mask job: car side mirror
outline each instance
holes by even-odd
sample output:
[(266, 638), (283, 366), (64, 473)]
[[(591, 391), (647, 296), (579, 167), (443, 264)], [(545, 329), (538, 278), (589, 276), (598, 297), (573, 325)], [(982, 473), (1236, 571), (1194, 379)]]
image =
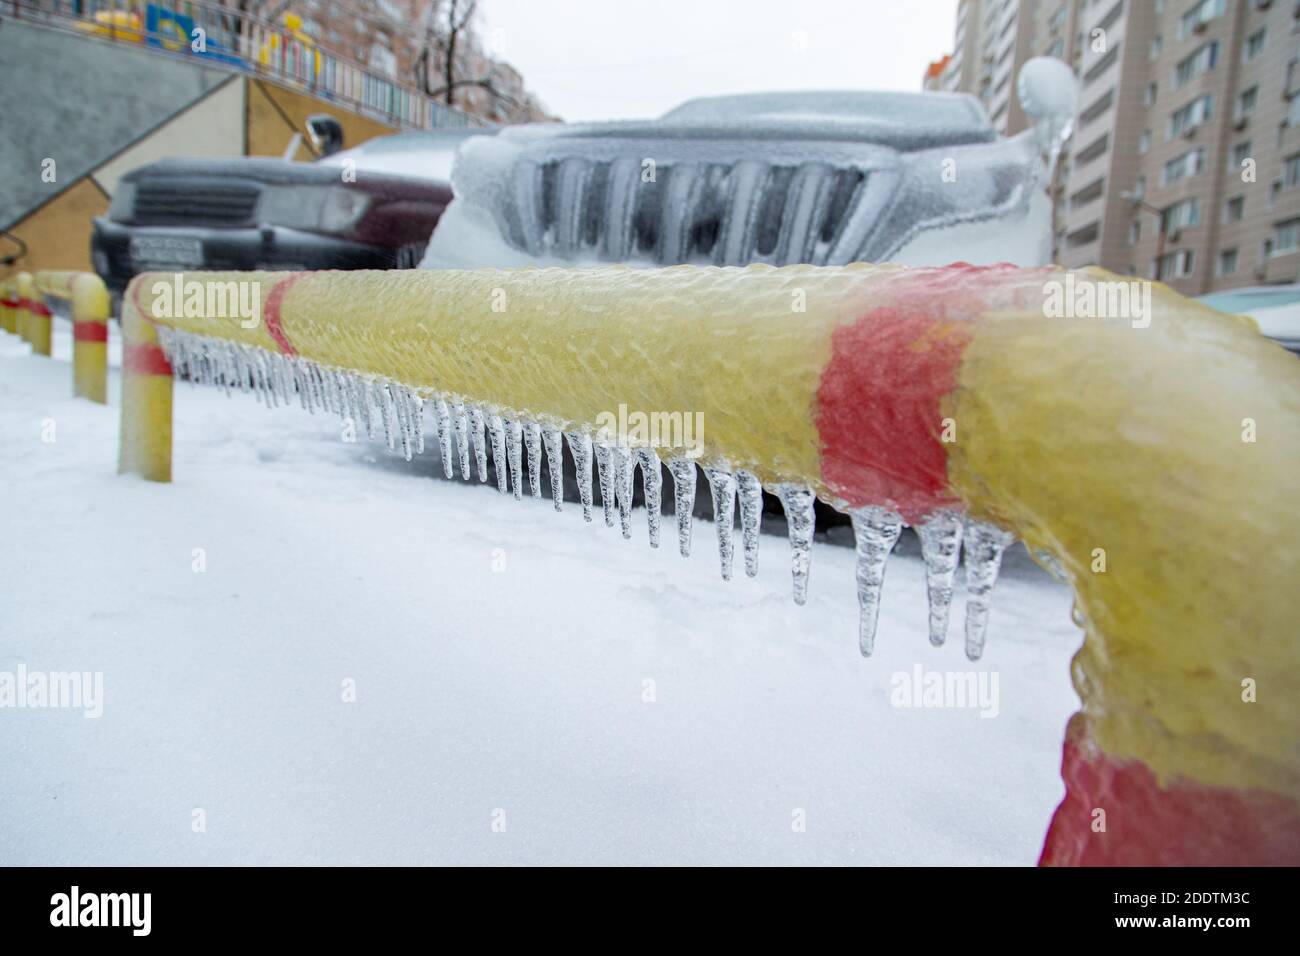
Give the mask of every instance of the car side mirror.
[(314, 146), (321, 156), (328, 156), (338, 152), (344, 147), (344, 133), (342, 125), (337, 118), (328, 114), (315, 114), (307, 118), (306, 123), (309, 135)]

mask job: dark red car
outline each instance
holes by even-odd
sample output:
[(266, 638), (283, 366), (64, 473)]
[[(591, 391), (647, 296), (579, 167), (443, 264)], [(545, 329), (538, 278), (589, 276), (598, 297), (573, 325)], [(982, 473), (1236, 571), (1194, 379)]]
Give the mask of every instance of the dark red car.
[(113, 291), (121, 293), (132, 276), (141, 272), (199, 269), (284, 270), (415, 268), (434, 229), (452, 195), (449, 182), (452, 158), (461, 141), (489, 130), (405, 132), (379, 138), (308, 163), (265, 158), (169, 158), (132, 170), (121, 179), (107, 216), (95, 218), (91, 253), (96, 271)]

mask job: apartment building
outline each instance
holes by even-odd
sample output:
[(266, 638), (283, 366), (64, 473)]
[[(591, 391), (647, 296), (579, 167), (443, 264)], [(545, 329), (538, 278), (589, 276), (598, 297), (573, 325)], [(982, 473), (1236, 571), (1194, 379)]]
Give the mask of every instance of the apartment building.
[(971, 29), (977, 27), (974, 48), (988, 74), (946, 71), (944, 87), (979, 94), (1003, 132), (1016, 133), (1026, 123), (1016, 104), (1007, 104), (999, 84), (1005, 71), (1013, 79), (1024, 60), (1037, 55), (1055, 55), (1071, 63), (1080, 79), (1080, 110), (1071, 144), (1056, 184), (1057, 260), (1071, 267), (1099, 264), (1115, 272), (1158, 278), (1190, 296), (1237, 286), (1300, 281), (1300, 2), (1291, 0), (963, 0), (955, 48), (972, 50)]

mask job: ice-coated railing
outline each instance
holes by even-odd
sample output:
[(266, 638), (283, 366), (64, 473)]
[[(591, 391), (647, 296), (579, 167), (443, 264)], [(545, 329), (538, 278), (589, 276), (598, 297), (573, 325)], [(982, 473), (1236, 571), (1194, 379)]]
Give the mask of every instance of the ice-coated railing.
[[(425, 408), (431, 411), (444, 471), (486, 479), (489, 449), (502, 491), (539, 498), (543, 455), (555, 480), (566, 440), (577, 465), (584, 513), (592, 518), (591, 460), (596, 460), (605, 519), (630, 535), (635, 471), (641, 470), (652, 544), (657, 544), (663, 459), (674, 479), (679, 547), (688, 548), (696, 462), (704, 469), (713, 499), (723, 577), (730, 575), (736, 498), (747, 573), (757, 561), (760, 488), (776, 491), (788, 512), (796, 601), (806, 597), (816, 497), (852, 515), (857, 541), (860, 649), (871, 652), (886, 560), (904, 523), (916, 526), (926, 551), (932, 643), (943, 644), (955, 566), (964, 540), (967, 568), (966, 654), (981, 654), (1000, 553), (1015, 534), (1072, 584), (1086, 640), (1073, 665), (1082, 707), (1067, 735), (1063, 771), (1068, 789), (1043, 846), (1043, 863), (1300, 863), (1300, 759), (1295, 748), (1300, 671), (1294, 628), (1300, 537), (1295, 461), (1300, 459), (1300, 365), (1251, 326), (1152, 285), (1089, 270), (849, 265), (812, 267), (146, 274), (134, 279), (122, 305), (125, 341), (120, 470), (170, 480), (172, 374), (351, 418), (409, 456), (423, 446)], [(641, 428), (673, 417), (701, 425), (691, 436)], [(1268, 691), (1246, 701), (1245, 680)]]
[(0, 282), (0, 329), (21, 337), (31, 346), (33, 355), (51, 356), (52, 352), (52, 322), (55, 312), (49, 305), (58, 306), (73, 323), (73, 394), (103, 404), (107, 403), (107, 347), (110, 298), (102, 280), (94, 274), (71, 271), (46, 270), (34, 274), (23, 272)]

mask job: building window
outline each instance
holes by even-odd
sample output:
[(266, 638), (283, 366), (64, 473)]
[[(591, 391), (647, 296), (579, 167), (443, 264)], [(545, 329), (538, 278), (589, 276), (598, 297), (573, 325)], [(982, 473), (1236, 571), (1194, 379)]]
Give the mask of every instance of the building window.
[(1289, 100), (1286, 123), (1287, 126), (1300, 126), (1300, 95), (1294, 96)]
[(1205, 147), (1198, 147), (1184, 153), (1164, 163), (1162, 183), (1167, 186), (1174, 184), (1184, 179), (1198, 174), (1204, 170)]
[(1138, 151), (1141, 155), (1147, 153), (1150, 147), (1151, 133), (1150, 129), (1145, 129), (1140, 135), (1138, 145)]
[(1149, 53), (1149, 59), (1153, 61), (1160, 56), (1162, 48), (1162, 35), (1156, 34), (1151, 42)]
[(1283, 181), (1284, 187), (1288, 189), (1300, 185), (1300, 153), (1289, 157), (1285, 160)]
[(1075, 209), (1086, 205), (1100, 198), (1104, 192), (1105, 182), (1104, 177), (1097, 180), (1070, 196), (1070, 208)]
[(1143, 101), (1145, 106), (1149, 107), (1154, 104), (1158, 95), (1158, 83), (1152, 82), (1147, 87), (1144, 93)]
[(1226, 7), (1226, 0), (1201, 0), (1183, 14), (1180, 21), (1180, 38), (1184, 38), (1203, 28), (1204, 24), (1224, 14)]
[(1129, 239), (1129, 244), (1135, 244), (1141, 239), (1141, 221), (1136, 219), (1130, 224)]
[(1097, 240), (1099, 233), (1099, 226), (1097, 222), (1093, 222), (1077, 230), (1066, 237), (1066, 243), (1069, 248), (1073, 249), (1087, 245)]
[(1286, 255), (1296, 252), (1300, 245), (1300, 218), (1286, 221), (1275, 225), (1271, 253), (1272, 257)]
[(1241, 92), (1238, 97), (1235, 118), (1240, 119), (1248, 117), (1253, 113), (1257, 103), (1258, 97), (1258, 85), (1249, 88)]
[(1137, 176), (1134, 187), (1132, 191), (1132, 196), (1136, 199), (1143, 199), (1145, 196), (1145, 176)]
[(1232, 173), (1239, 173), (1242, 169), (1243, 165), (1251, 156), (1251, 141), (1245, 141), (1234, 144), (1231, 151), (1228, 171)]
[(1169, 138), (1174, 138), (1197, 127), (1202, 123), (1209, 120), (1212, 115), (1213, 97), (1207, 94), (1197, 98), (1171, 114), (1169, 121)]
[(1199, 198), (1194, 197), (1173, 204), (1165, 209), (1162, 213), (1162, 222), (1164, 230), (1169, 234), (1183, 228), (1196, 226), (1199, 222)]
[(1160, 281), (1165, 281), (1172, 278), (1180, 278), (1192, 275), (1194, 271), (1195, 259), (1194, 250), (1178, 250), (1153, 261), (1154, 278)]
[(1235, 273), (1237, 268), (1238, 254), (1236, 247), (1231, 249), (1223, 250), (1218, 255), (1216, 266), (1216, 275), (1221, 277), (1231, 275)]
[(1237, 196), (1227, 200), (1224, 205), (1224, 209), (1223, 220), (1225, 224), (1235, 223), (1241, 221), (1244, 216), (1244, 196)]
[(1249, 61), (1253, 60), (1262, 54), (1265, 48), (1266, 36), (1266, 28), (1261, 28), (1249, 36), (1246, 42), (1243, 53), (1245, 61)]
[(1180, 88), (1188, 82), (1214, 69), (1217, 63), (1219, 45), (1217, 41), (1212, 41), (1203, 45), (1190, 55), (1179, 62), (1176, 66), (1174, 76), (1174, 88)]
[(1109, 134), (1105, 133), (1075, 155), (1075, 166), (1084, 165), (1105, 154), (1109, 145)]

